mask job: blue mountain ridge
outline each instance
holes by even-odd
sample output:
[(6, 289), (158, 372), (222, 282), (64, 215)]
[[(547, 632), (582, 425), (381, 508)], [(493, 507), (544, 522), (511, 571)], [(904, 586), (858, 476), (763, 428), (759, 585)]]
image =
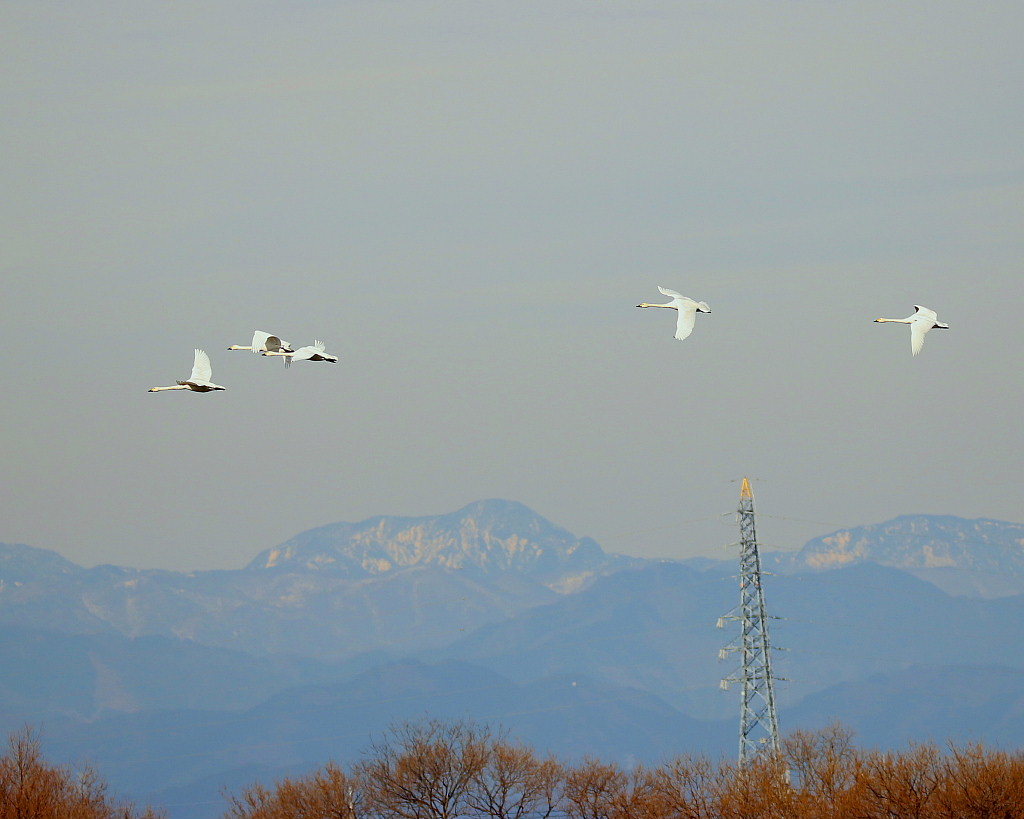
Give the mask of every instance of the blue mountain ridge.
[[(739, 599), (734, 562), (645, 560), (610, 555), (511, 501), (482, 501), (445, 516), (377, 519), (314, 529), (258, 556), (246, 569), (183, 573), (104, 566), (86, 570), (45, 549), (0, 544), (0, 725), (14, 727), (28, 720), (45, 723), (47, 748), (62, 761), (91, 761), (129, 796), (185, 805), (171, 816), (201, 816), (200, 795), (243, 784), (246, 776), (284, 775), (313, 767), (332, 757), (350, 760), (393, 721), (431, 716), (503, 723), (513, 735), (566, 756), (590, 753), (629, 762), (685, 751), (733, 752), (739, 695), (719, 691), (718, 680), (735, 669), (715, 656), (733, 634), (714, 625)], [(891, 745), (924, 726), (930, 707), (933, 728), (946, 736), (1007, 743), (1018, 723), (1014, 685), (1024, 691), (1024, 597), (959, 584), (968, 594), (943, 592), (956, 572), (988, 572), (1004, 553), (1012, 576), (1018, 524), (906, 515), (889, 522), (819, 537), (798, 554), (765, 555), (768, 609), (783, 618), (772, 623), (777, 673), (784, 731), (843, 719), (867, 745)], [(837, 552), (854, 556), (812, 566), (811, 560)], [(942, 585), (921, 572), (945, 571)], [(209, 809), (218, 816), (224, 804), (212, 796)], [(929, 696), (917, 696), (923, 679)]]
[(783, 566), (791, 571), (826, 570), (868, 561), (905, 570), (936, 585), (952, 594), (987, 597), (998, 597), (1024, 593), (1024, 525), (983, 518), (969, 520), (947, 515), (904, 515), (882, 523), (843, 529), (811, 540)]

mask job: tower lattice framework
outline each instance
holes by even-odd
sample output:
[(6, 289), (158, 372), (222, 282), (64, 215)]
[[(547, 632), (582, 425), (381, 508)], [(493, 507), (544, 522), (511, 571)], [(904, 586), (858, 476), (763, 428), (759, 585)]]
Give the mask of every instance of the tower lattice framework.
[(771, 656), (772, 648), (769, 637), (768, 622), (762, 584), (762, 574), (755, 525), (754, 500), (749, 480), (744, 477), (737, 511), (740, 530), (740, 605), (718, 621), (719, 628), (727, 621), (738, 621), (741, 626), (740, 635), (719, 653), (720, 660), (735, 652), (740, 653), (743, 662), (737, 672), (721, 681), (726, 690), (732, 682), (742, 684), (742, 700), (739, 737), (739, 766), (743, 766), (763, 752), (775, 753), (779, 752), (779, 734)]

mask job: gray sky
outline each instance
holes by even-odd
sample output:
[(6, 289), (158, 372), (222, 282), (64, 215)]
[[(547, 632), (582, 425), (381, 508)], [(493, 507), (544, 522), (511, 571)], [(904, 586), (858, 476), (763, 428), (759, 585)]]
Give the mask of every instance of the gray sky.
[[(646, 555), (726, 554), (733, 524), (708, 519), (735, 507), (739, 475), (753, 474), (760, 512), (821, 523), (761, 519), (765, 543), (790, 548), (825, 530), (917, 511), (1021, 520), (1021, 286), (1024, 214), (1023, 10), (1019, 2), (679, 2), (552, 0), (537, 2), (12, 2), (0, 5), (3, 212), (1, 325), (5, 334), (0, 539), (56, 549), (78, 562), (177, 568), (235, 567), (300, 530), (330, 521), (449, 511), (480, 497), (512, 497), (610, 550)], [(322, 337), (342, 363), (292, 367), (223, 348), (246, 343), (257, 326), (303, 344)], [(711, 303), (687, 342), (672, 341), (674, 314), (633, 307), (659, 298), (658, 283)], [(911, 360), (906, 327), (870, 323), (877, 316), (905, 317), (915, 302), (931, 306), (953, 329), (929, 334), (922, 356)], [(146, 393), (189, 374), (194, 345), (208, 349), (222, 394)]]

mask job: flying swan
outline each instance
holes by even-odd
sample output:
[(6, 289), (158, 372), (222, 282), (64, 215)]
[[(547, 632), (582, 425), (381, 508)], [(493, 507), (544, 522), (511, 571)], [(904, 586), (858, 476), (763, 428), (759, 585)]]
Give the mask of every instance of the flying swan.
[(251, 345), (245, 346), (233, 345), (227, 348), (229, 350), (250, 350), (254, 353), (259, 353), (271, 351), (276, 352), (293, 352), (290, 343), (275, 335), (261, 331), (255, 330), (252, 340)]
[(706, 302), (698, 302), (686, 297), (675, 291), (658, 286), (658, 290), (664, 295), (673, 298), (670, 302), (663, 304), (640, 303), (636, 306), (640, 308), (658, 307), (678, 310), (677, 326), (674, 338), (678, 340), (684, 340), (691, 334), (694, 327), (697, 312), (710, 313), (710, 308)]
[(325, 353), (325, 342), (315, 339), (312, 345), (305, 346), (293, 351), (266, 351), (261, 354), (265, 356), (272, 356), (276, 355), (285, 357), (285, 366), (289, 368), (292, 362), (305, 360), (312, 361), (325, 361), (333, 363), (337, 363), (339, 357)]
[(913, 357), (918, 355), (923, 345), (925, 334), (933, 328), (949, 329), (949, 324), (937, 322), (937, 314), (932, 310), (920, 305), (914, 305), (916, 313), (906, 318), (901, 319), (879, 318), (874, 322), (892, 322), (909, 324), (911, 329), (911, 348)]
[(148, 392), (155, 392), (169, 390), (181, 390), (186, 389), (198, 392), (206, 392), (226, 389), (225, 387), (214, 384), (210, 381), (212, 374), (212, 369), (209, 357), (205, 351), (196, 348), (193, 367), (190, 377), (183, 381), (177, 381), (175, 386), (152, 387)]

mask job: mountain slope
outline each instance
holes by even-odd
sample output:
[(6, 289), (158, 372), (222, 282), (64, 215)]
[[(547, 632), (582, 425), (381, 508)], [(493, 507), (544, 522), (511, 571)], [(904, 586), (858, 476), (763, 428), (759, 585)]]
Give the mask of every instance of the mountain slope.
[[(685, 713), (720, 718), (733, 711), (736, 698), (718, 690), (718, 680), (734, 671), (738, 661), (716, 662), (717, 651), (735, 636), (737, 626), (716, 630), (715, 619), (737, 605), (739, 594), (736, 581), (725, 569), (700, 572), (680, 564), (660, 563), (606, 577), (583, 592), (483, 628), (446, 649), (442, 655), (489, 667), (518, 681), (558, 674), (585, 674), (614, 683), (651, 691)], [(866, 563), (834, 571), (765, 578), (765, 591), (769, 612), (783, 619), (770, 624), (773, 644), (787, 649), (775, 658), (776, 673), (791, 680), (778, 688), (780, 703), (789, 704), (838, 682), (898, 671), (914, 664), (941, 665), (955, 657), (958, 662), (988, 664), (996, 658), (1003, 665), (1024, 669), (1024, 597), (983, 600), (950, 597), (932, 585), (896, 569)]]
[(451, 514), (425, 518), (376, 518), (356, 524), (340, 523), (303, 533), (278, 548), (264, 553), (244, 570), (183, 573), (102, 566), (86, 570), (50, 552), (23, 546), (0, 546), (0, 622), (72, 633), (116, 633), (127, 636), (165, 636), (259, 654), (287, 653), (334, 660), (370, 651), (400, 652), (446, 644), (470, 630), (587, 586), (594, 578), (638, 561), (604, 554), (594, 541), (574, 536), (515, 502), (480, 501)]
[(357, 523), (337, 523), (303, 532), (283, 544), (258, 555), (249, 565), (250, 569), (296, 569), (337, 572), (352, 577), (369, 577), (411, 566), (438, 566), (455, 570), (469, 570), (485, 575), (519, 575), (531, 578), (559, 592), (570, 591), (580, 587), (594, 575), (630, 560), (608, 557), (592, 539), (576, 537), (517, 502), (493, 499), (476, 502), (447, 515), (405, 518), (379, 516)]
[[(158, 792), (185, 805), (178, 815), (199, 816), (196, 795), (212, 788), (213, 813), (220, 813), (219, 786), (306, 770), (332, 757), (350, 758), (395, 720), (466, 717), (507, 726), (516, 736), (569, 757), (587, 752), (628, 761), (676, 751), (733, 750), (739, 692), (720, 692), (718, 680), (734, 671), (737, 661), (716, 663), (717, 650), (735, 637), (734, 623), (719, 631), (714, 622), (738, 603), (735, 561), (640, 561), (607, 556), (516, 504), (488, 501), (439, 518), (377, 519), (302, 533), (276, 556), (266, 551), (249, 569), (178, 574), (103, 566), (88, 570), (30, 546), (0, 549), (0, 719), (23, 721), (43, 709), (48, 740), (60, 761), (91, 760), (136, 799)], [(904, 569), (879, 565), (873, 558), (908, 564), (911, 571), (988, 571), (1005, 559), (1013, 569), (1016, 524), (945, 519), (909, 525), (897, 520), (839, 540), (808, 545), (803, 558), (765, 556), (788, 573), (765, 576), (765, 585), (774, 645), (789, 649), (775, 657), (784, 732), (840, 718), (859, 730), (865, 742), (900, 742), (904, 732), (920, 730), (930, 710), (936, 727), (963, 738), (976, 723), (981, 739), (1013, 737), (1023, 707), (1013, 688), (1024, 675), (1024, 595), (987, 599), (953, 597)], [(285, 655), (352, 659), (344, 668), (297, 662)], [(811, 569), (811, 555), (853, 554)], [(959, 547), (937, 552), (940, 535)]]
[(950, 593), (989, 597), (1024, 593), (1024, 525), (986, 519), (969, 520), (950, 516), (926, 515), (906, 515), (882, 523), (840, 530), (809, 541), (790, 561), (794, 569), (824, 570), (869, 561), (905, 570), (934, 583)]
[(731, 746), (731, 726), (705, 724), (686, 717), (649, 693), (603, 684), (583, 677), (547, 679), (520, 686), (486, 669), (455, 662), (432, 664), (407, 661), (377, 667), (346, 682), (292, 689), (240, 714), (211, 711), (179, 711), (108, 717), (84, 727), (69, 723), (48, 726), (45, 749), (54, 760), (93, 760), (115, 788), (152, 804), (177, 804), (173, 817), (220, 816), (225, 805), (216, 798), (224, 785), (239, 788), (250, 783), (254, 770), (268, 782), (279, 776), (320, 766), (330, 759), (351, 763), (392, 725), (429, 718), (448, 720), (466, 719), (507, 730), (510, 736), (571, 760), (587, 753), (620, 761), (656, 761), (683, 746), (716, 754)]
[(116, 634), (85, 635), (56, 633), (11, 624), (0, 629), (0, 731), (10, 731), (30, 721), (40, 724), (60, 716), (88, 720), (114, 711), (137, 712), (152, 709), (209, 707), (242, 710), (285, 688), (314, 679), (330, 679), (344, 670), (308, 661), (283, 658), (261, 659), (236, 651), (208, 647), (164, 637), (127, 638)]
[(810, 696), (781, 715), (785, 730), (822, 728), (837, 720), (855, 732), (855, 742), (866, 747), (901, 747), (913, 742), (933, 741), (942, 746), (951, 741), (958, 743), (978, 742), (1010, 749), (1018, 749), (1024, 730), (1024, 673), (1021, 669), (995, 666), (913, 666), (902, 671), (833, 686)]

